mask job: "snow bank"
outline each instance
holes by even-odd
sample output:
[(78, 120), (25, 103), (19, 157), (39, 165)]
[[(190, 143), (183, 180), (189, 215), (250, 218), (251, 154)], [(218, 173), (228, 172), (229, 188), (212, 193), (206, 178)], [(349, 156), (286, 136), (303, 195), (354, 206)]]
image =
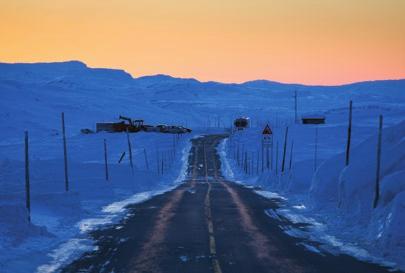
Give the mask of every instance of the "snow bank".
[[(248, 154), (260, 148), (260, 141), (254, 141), (260, 133), (260, 128), (253, 128), (234, 134), (227, 146), (220, 149), (229, 167), (225, 168), (225, 173), (233, 172), (238, 180), (245, 184), (258, 185), (267, 190), (258, 192), (258, 194), (272, 198), (284, 200), (282, 208), (276, 212), (293, 222), (308, 223), (305, 218), (318, 223), (323, 222), (321, 231), (314, 227), (309, 234), (292, 228), (285, 231), (291, 235), (309, 238), (325, 245), (324, 250), (334, 252), (338, 251), (366, 260), (405, 269), (405, 233), (402, 228), (405, 223), (405, 215), (402, 213), (405, 205), (405, 121), (396, 125), (384, 128), (382, 142), (382, 159), (380, 185), (380, 198), (377, 208), (372, 208), (375, 193), (376, 167), (377, 124), (370, 124), (368, 128), (356, 129), (355, 142), (351, 151), (350, 163), (348, 167), (344, 167), (345, 157), (344, 148), (346, 137), (336, 138), (336, 128), (344, 132), (344, 126), (318, 126), (317, 165), (314, 159), (314, 139), (307, 138), (315, 132), (305, 132), (301, 125), (291, 125), (290, 135), (287, 147), (289, 148), (293, 139), (295, 148), (292, 163), (292, 169), (287, 168), (284, 173), (269, 170), (254, 172), (248, 176), (237, 164), (234, 155), (237, 142)], [(283, 143), (283, 128), (274, 127), (274, 141)], [(282, 153), (280, 144), (278, 166), (281, 167)], [(288, 148), (286, 162), (291, 156)], [(335, 138), (322, 137), (326, 135), (334, 135)], [(310, 224), (319, 228), (319, 224)], [(260, 160), (253, 165), (260, 164)], [(273, 212), (268, 216), (275, 216)]]
[(309, 196), (314, 209), (322, 211), (335, 209), (341, 217), (339, 224), (352, 231), (355, 236), (365, 237), (369, 246), (375, 246), (373, 253), (381, 253), (394, 259), (404, 267), (405, 263), (402, 258), (405, 253), (405, 234), (402, 229), (405, 221), (405, 215), (398, 212), (404, 209), (405, 183), (405, 121), (396, 126), (388, 128), (384, 128), (382, 141), (381, 176), (380, 186), (381, 190), (380, 198), (377, 208), (373, 209), (373, 202), (375, 195), (376, 167), (376, 153), (377, 135), (373, 136), (352, 150), (352, 156), (348, 167), (341, 166), (344, 161), (343, 155), (339, 155), (326, 161), (314, 175)]
[(220, 144), (217, 148), (217, 150), (220, 156), (221, 164), (221, 172), (224, 177), (229, 180), (234, 180), (234, 174), (232, 170), (231, 166), (226, 156), (226, 146), (228, 139), (226, 138), (223, 140), (222, 140)]

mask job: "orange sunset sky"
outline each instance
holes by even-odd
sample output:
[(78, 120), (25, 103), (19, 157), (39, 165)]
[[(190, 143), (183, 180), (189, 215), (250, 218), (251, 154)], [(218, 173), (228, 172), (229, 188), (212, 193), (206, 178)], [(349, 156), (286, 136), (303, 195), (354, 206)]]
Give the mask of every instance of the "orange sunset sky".
[(47, 62), (69, 60), (80, 60), (92, 67), (107, 67), (124, 69), (135, 77), (160, 73), (183, 77), (192, 77), (205, 81), (240, 82), (256, 79), (266, 79), (284, 82), (296, 82), (310, 84), (338, 84), (364, 80), (405, 78), (405, 0), (170, 0), (0, 0), (0, 62)]

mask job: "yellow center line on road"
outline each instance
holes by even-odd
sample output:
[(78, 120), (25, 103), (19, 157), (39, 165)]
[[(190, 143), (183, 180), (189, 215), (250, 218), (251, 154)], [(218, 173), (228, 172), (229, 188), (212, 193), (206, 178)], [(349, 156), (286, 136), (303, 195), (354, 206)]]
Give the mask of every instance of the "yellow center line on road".
[(208, 182), (208, 174), (207, 157), (206, 153), (205, 142), (203, 148), (204, 154), (205, 176), (205, 180), (208, 186), (208, 188), (205, 199), (205, 212), (207, 219), (208, 230), (209, 236), (209, 243), (210, 253), (212, 260), (212, 264), (214, 273), (222, 273), (221, 267), (217, 257), (216, 244), (214, 233), (214, 229), (212, 220), (211, 205), (210, 195), (211, 189), (212, 188), (211, 183)]

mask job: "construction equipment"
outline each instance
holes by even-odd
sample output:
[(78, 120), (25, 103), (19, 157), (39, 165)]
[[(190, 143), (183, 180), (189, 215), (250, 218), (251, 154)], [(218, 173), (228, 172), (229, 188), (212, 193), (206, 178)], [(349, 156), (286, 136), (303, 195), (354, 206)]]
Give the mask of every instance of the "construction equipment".
[(191, 132), (191, 129), (186, 128), (182, 126), (178, 126), (158, 125), (157, 126), (147, 125), (144, 124), (144, 120), (140, 119), (134, 120), (128, 117), (119, 115), (119, 119), (122, 122), (116, 122), (96, 123), (96, 131), (98, 132), (102, 131), (113, 132), (137, 132), (141, 131), (150, 132), (173, 133), (179, 134), (183, 133), (187, 133)]

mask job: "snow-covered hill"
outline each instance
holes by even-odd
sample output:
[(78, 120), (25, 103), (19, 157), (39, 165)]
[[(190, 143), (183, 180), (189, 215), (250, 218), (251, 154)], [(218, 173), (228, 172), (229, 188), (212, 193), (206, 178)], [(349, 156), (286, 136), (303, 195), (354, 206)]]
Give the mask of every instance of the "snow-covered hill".
[[(339, 111), (347, 106), (349, 99), (353, 99), (357, 108), (371, 109), (387, 115), (387, 122), (397, 123), (396, 112), (404, 112), (405, 96), (405, 80), (368, 82), (339, 86), (309, 86), (285, 84), (266, 81), (256, 81), (239, 84), (225, 84), (213, 82), (202, 82), (192, 79), (179, 79), (163, 75), (133, 78), (122, 70), (89, 68), (81, 62), (73, 62), (34, 64), (0, 64), (0, 129), (7, 137), (20, 138), (23, 130), (34, 130), (38, 134), (46, 134), (53, 129), (59, 128), (59, 113), (65, 111), (71, 132), (77, 133), (80, 128), (86, 127), (93, 128), (96, 121), (113, 120), (120, 114), (144, 119), (150, 123), (169, 123), (186, 124), (192, 126), (202, 126), (213, 125), (219, 122), (223, 125), (229, 126), (234, 117), (240, 115), (250, 116), (256, 123), (273, 119), (288, 121), (292, 119), (294, 103), (293, 99), (294, 91), (298, 92), (300, 113), (314, 112)], [(0, 141), (4, 141), (4, 137)]]

